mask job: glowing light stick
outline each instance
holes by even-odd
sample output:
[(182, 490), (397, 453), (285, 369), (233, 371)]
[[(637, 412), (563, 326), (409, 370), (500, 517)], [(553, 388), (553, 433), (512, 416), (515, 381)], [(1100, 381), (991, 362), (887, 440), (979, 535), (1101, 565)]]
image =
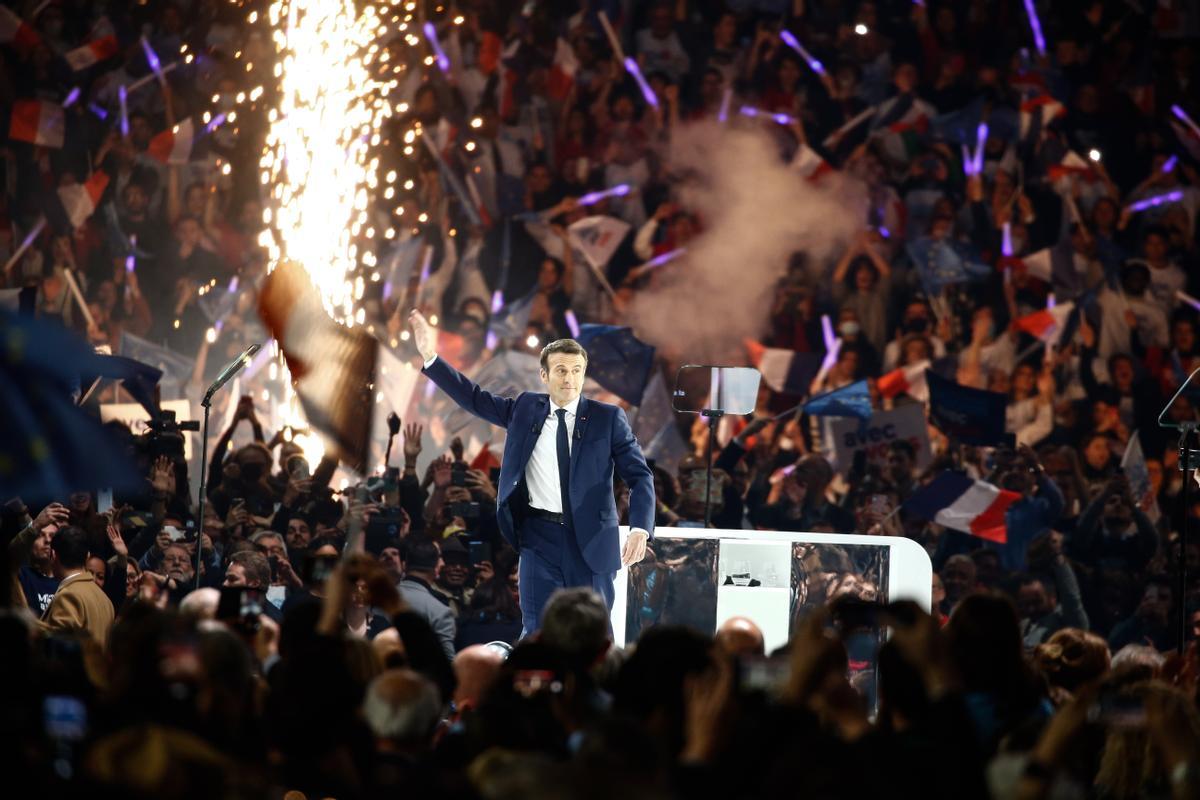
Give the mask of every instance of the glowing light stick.
[(1177, 104), (1171, 106), (1171, 110), (1174, 116), (1186, 124), (1196, 137), (1200, 139), (1200, 126)]
[(500, 290), (496, 290), (493, 294), (491, 301), (491, 312), (493, 315), (499, 312), (504, 307), (504, 293)]
[(1046, 309), (1053, 309), (1056, 304), (1056, 300), (1055, 296), (1053, 292), (1047, 294), (1047, 302)]
[(1006, 257), (1012, 257), (1013, 253), (1013, 248), (1011, 236), (1011, 222), (1004, 222), (1002, 229), (1002, 242), (1001, 247), (1002, 255)]
[(1024, 5), (1028, 16), (1030, 28), (1038, 51), (1041, 56), (1046, 56), (1046, 44), (1040, 23), (1034, 4), (1034, 0), (1024, 0)]
[(4, 267), (4, 273), (7, 273), (18, 261), (24, 253), (31, 245), (46, 225), (46, 219), (43, 217), (36, 222), (18, 248), (10, 257)]
[(1175, 155), (1171, 155), (1164, 163), (1160, 171), (1165, 174), (1172, 172), (1175, 168), (1179, 158)]
[(1175, 190), (1165, 194), (1153, 196), (1131, 204), (1127, 206), (1126, 210), (1132, 213), (1139, 212), (1161, 205), (1178, 202), (1182, 200), (1183, 194), (1182, 190)]
[(729, 109), (732, 98), (732, 88), (725, 88), (723, 95), (721, 104), (718, 115), (718, 121), (722, 123), (727, 122)]
[(579, 205), (586, 206), (595, 204), (610, 197), (619, 197), (624, 196), (630, 193), (631, 189), (628, 184), (621, 184), (604, 190), (588, 193), (579, 198), (577, 202)]
[(802, 57), (808, 64), (811, 69), (818, 75), (825, 75), (826, 71), (822, 63), (814, 57), (803, 47), (795, 36), (789, 30), (780, 30), (780, 36), (781, 40)]
[(440, 70), (444, 73), (448, 73), (450, 68), (450, 61), (441, 46), (436, 33), (435, 27), (432, 22), (425, 22), (422, 29), (431, 48), (434, 52), (436, 61)]
[[(126, 87), (129, 92), (134, 92), (151, 81), (160, 79), (159, 75), (151, 73), (131, 83)], [(165, 76), (165, 74), (177, 68), (179, 62), (172, 62), (161, 68), (160, 75)]]
[(1177, 298), (1200, 312), (1200, 300), (1197, 299), (1181, 290), (1177, 290), (1176, 294)]
[(768, 117), (780, 125), (788, 125), (798, 123), (797, 119), (786, 114), (769, 112), (750, 106), (742, 106), (739, 111), (740, 115), (751, 117), (757, 117), (761, 116)]
[(624, 58), (624, 64), (628, 72), (632, 75), (639, 86), (644, 98), (648, 104), (656, 108), (659, 107), (658, 99), (642, 74), (636, 61), (629, 57)]
[(75, 103), (81, 95), (81, 91), (79, 87), (73, 87), (69, 92), (67, 96), (62, 103), (62, 107), (65, 108), (69, 107)]
[(140, 41), (148, 63), (152, 71), (161, 84), (165, 82), (160, 59), (154, 51), (146, 38), (143, 36)]
[(572, 310), (568, 309), (564, 315), (565, 320), (571, 332), (573, 338), (579, 336), (580, 330), (579, 324)]
[(973, 174), (977, 175), (981, 173), (984, 154), (984, 149), (988, 135), (988, 124), (982, 121), (977, 128), (977, 140), (973, 163)]
[(107, 120), (108, 112), (99, 106), (91, 102), (88, 107), (96, 116), (102, 120)]
[(227, 115), (224, 113), (219, 113), (209, 121), (204, 130), (206, 134), (211, 133), (218, 127), (226, 121)]
[(129, 132), (129, 126), (127, 110), (127, 92), (126, 87), (122, 85), (118, 88), (118, 92), (120, 111), (120, 129), (123, 136), (128, 138)]
[(683, 255), (687, 252), (686, 248), (681, 247), (659, 255), (642, 265), (642, 270), (648, 270), (656, 268), (670, 262)]

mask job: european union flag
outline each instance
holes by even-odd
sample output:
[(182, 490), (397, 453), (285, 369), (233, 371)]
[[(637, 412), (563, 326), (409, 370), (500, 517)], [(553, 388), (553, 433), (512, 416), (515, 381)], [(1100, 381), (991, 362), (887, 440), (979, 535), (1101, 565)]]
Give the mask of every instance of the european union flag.
[(926, 370), (926, 377), (930, 395), (930, 420), (947, 436), (969, 445), (984, 446), (1011, 445), (1014, 437), (1006, 431), (1006, 418), (1007, 398), (1004, 394), (966, 387), (939, 375), (931, 370)]
[(54, 323), (16, 315), (0, 310), (0, 408), (4, 408), (4, 423), (0, 428), (0, 496), (21, 496), (30, 504), (62, 499), (71, 491), (108, 487), (124, 490), (136, 490), (142, 482), (119, 441), (97, 421), (75, 405), (72, 395), (80, 374), (102, 374), (102, 359), (80, 339)]
[(910, 241), (906, 249), (926, 288), (932, 294), (939, 293), (943, 287), (989, 276), (992, 270), (973, 249), (966, 245), (948, 238), (936, 239), (926, 236)]
[(655, 348), (640, 341), (633, 334), (631, 328), (596, 324), (582, 324), (577, 340), (588, 352), (587, 374), (603, 387), (632, 405), (639, 405), (646, 386), (650, 379), (655, 352)]
[(870, 419), (873, 413), (868, 383), (865, 379), (812, 398), (803, 406), (803, 413), (813, 416), (855, 417), (865, 421)]

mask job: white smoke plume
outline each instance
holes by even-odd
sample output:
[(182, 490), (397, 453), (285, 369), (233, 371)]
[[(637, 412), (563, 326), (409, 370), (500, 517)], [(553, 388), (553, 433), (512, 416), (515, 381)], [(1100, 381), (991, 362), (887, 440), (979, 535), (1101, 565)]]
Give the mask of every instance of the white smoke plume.
[(860, 184), (839, 174), (814, 185), (782, 160), (776, 143), (761, 127), (734, 127), (705, 122), (681, 127), (672, 138), (667, 156), (670, 172), (685, 177), (678, 197), (684, 207), (700, 216), (704, 230), (687, 244), (687, 256), (659, 269), (652, 284), (638, 292), (630, 308), (630, 319), (639, 338), (657, 346), (665, 356), (676, 355), (690, 361), (738, 358), (745, 338), (758, 338), (766, 329), (778, 279), (786, 273), (790, 256), (799, 250), (807, 254), (811, 272), (824, 266), (863, 227), (865, 194)]

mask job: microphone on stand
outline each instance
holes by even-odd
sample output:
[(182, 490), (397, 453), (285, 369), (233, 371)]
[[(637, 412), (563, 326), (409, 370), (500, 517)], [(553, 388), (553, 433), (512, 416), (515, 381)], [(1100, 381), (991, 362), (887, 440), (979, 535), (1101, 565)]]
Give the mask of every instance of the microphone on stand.
[(249, 346), (235, 359), (226, 366), (206, 391), (202, 404), (207, 406), (210, 402), (213, 395), (223, 386), (237, 374), (249, 363), (249, 359), (257, 353), (262, 347), (256, 343)]

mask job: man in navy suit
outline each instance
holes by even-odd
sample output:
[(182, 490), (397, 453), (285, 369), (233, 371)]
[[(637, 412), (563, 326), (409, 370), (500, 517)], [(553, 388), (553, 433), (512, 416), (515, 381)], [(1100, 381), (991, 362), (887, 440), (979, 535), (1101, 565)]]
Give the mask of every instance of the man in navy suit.
[[(497, 516), (501, 533), (520, 553), (519, 582), (524, 635), (538, 630), (541, 611), (552, 593), (561, 587), (586, 586), (600, 593), (611, 611), (614, 599), (614, 576), (620, 567), (641, 561), (653, 528), (655, 503), (652, 475), (622, 408), (581, 397), (588, 354), (578, 342), (567, 338), (551, 342), (542, 350), (540, 376), (549, 394), (524, 392), (514, 399), (496, 396), (479, 387), (436, 355), (436, 332), (415, 309), (409, 316), (415, 343), (424, 363), (424, 373), (463, 409), (507, 431), (497, 495)], [(630, 533), (622, 549), (618, 535), (618, 520), (613, 489), (613, 468), (630, 489)]]

